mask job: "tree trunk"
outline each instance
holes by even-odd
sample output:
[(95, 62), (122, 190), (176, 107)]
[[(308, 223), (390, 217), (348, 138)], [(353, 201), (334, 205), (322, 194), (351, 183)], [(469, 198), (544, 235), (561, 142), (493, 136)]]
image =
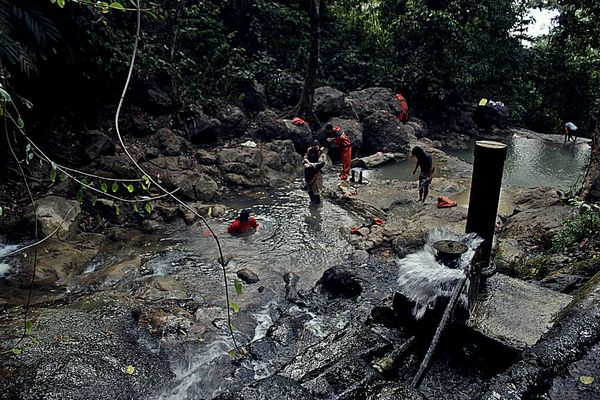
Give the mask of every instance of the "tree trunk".
[(301, 116), (312, 124), (320, 124), (316, 116), (313, 111), (314, 94), (315, 90), (319, 60), (320, 34), (320, 22), (321, 0), (312, 0), (310, 7), (310, 34), (309, 57), (303, 88), (299, 101), (290, 112), (285, 115), (291, 117)]
[(588, 202), (600, 202), (600, 110), (597, 116), (596, 125), (592, 139), (592, 146), (590, 158), (590, 162), (584, 181), (581, 193), (581, 197)]

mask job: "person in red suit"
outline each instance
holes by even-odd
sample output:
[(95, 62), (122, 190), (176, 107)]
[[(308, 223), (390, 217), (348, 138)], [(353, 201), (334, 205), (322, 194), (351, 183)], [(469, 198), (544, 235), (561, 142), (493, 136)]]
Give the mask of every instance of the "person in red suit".
[(340, 175), (340, 179), (345, 180), (348, 178), (350, 171), (352, 155), (352, 144), (350, 139), (346, 133), (338, 126), (333, 126), (330, 124), (325, 125), (325, 130), (328, 138), (327, 140), (331, 142), (332, 141), (339, 147), (340, 151), (341, 158), (342, 164), (342, 171)]
[(250, 231), (258, 231), (259, 226), (255, 218), (250, 216), (250, 209), (243, 209), (240, 213), (239, 217), (234, 220), (229, 226), (227, 230), (229, 234), (241, 234)]

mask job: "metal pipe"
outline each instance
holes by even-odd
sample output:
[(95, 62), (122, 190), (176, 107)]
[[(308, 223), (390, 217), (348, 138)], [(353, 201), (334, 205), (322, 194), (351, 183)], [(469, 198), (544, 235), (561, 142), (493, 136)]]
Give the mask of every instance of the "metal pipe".
[(474, 151), (474, 158), (472, 180), (466, 228), (467, 233), (475, 232), (484, 239), (479, 250), (479, 260), (484, 267), (489, 264), (501, 187), (504, 163), (508, 147), (502, 143), (491, 141), (477, 141)]

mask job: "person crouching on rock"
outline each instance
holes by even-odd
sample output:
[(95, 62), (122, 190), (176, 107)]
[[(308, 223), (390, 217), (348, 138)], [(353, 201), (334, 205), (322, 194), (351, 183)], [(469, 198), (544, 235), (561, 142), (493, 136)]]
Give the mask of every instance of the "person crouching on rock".
[(341, 158), (342, 164), (342, 171), (340, 175), (340, 180), (345, 180), (348, 178), (350, 171), (352, 155), (352, 144), (350, 139), (346, 133), (338, 126), (333, 127), (330, 123), (325, 126), (325, 131), (327, 135), (327, 140), (331, 142), (332, 140), (339, 147), (340, 151)]
[(314, 140), (308, 150), (302, 162), (304, 167), (304, 175), (306, 188), (312, 203), (319, 205), (321, 202), (320, 194), (322, 190), (323, 182), (323, 174), (322, 170), (326, 162), (326, 156), (319, 144), (319, 140)]
[(243, 209), (240, 213), (239, 217), (234, 220), (229, 226), (227, 230), (231, 234), (240, 234), (252, 231), (258, 232), (259, 226), (255, 218), (250, 216), (250, 209)]

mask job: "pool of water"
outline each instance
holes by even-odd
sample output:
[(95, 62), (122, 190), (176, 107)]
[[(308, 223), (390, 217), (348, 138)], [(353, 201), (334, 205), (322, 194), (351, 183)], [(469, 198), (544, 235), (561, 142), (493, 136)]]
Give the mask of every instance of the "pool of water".
[[(587, 164), (588, 166), (591, 149), (589, 141), (582, 139), (573, 144), (565, 145), (559, 140), (549, 135), (538, 134), (535, 138), (515, 134), (507, 143), (507, 157), (504, 168), (503, 185), (508, 186), (531, 187), (546, 186), (558, 188), (567, 191), (581, 183)], [(405, 161), (392, 164), (387, 164), (376, 170), (365, 171), (364, 174), (367, 179), (395, 179), (403, 181), (417, 180), (417, 176), (412, 174), (416, 162), (412, 158)], [(455, 156), (471, 164), (473, 163), (473, 152), (476, 142), (471, 142), (466, 150), (445, 150), (449, 154)], [(435, 175), (442, 176), (446, 173), (439, 168)]]

